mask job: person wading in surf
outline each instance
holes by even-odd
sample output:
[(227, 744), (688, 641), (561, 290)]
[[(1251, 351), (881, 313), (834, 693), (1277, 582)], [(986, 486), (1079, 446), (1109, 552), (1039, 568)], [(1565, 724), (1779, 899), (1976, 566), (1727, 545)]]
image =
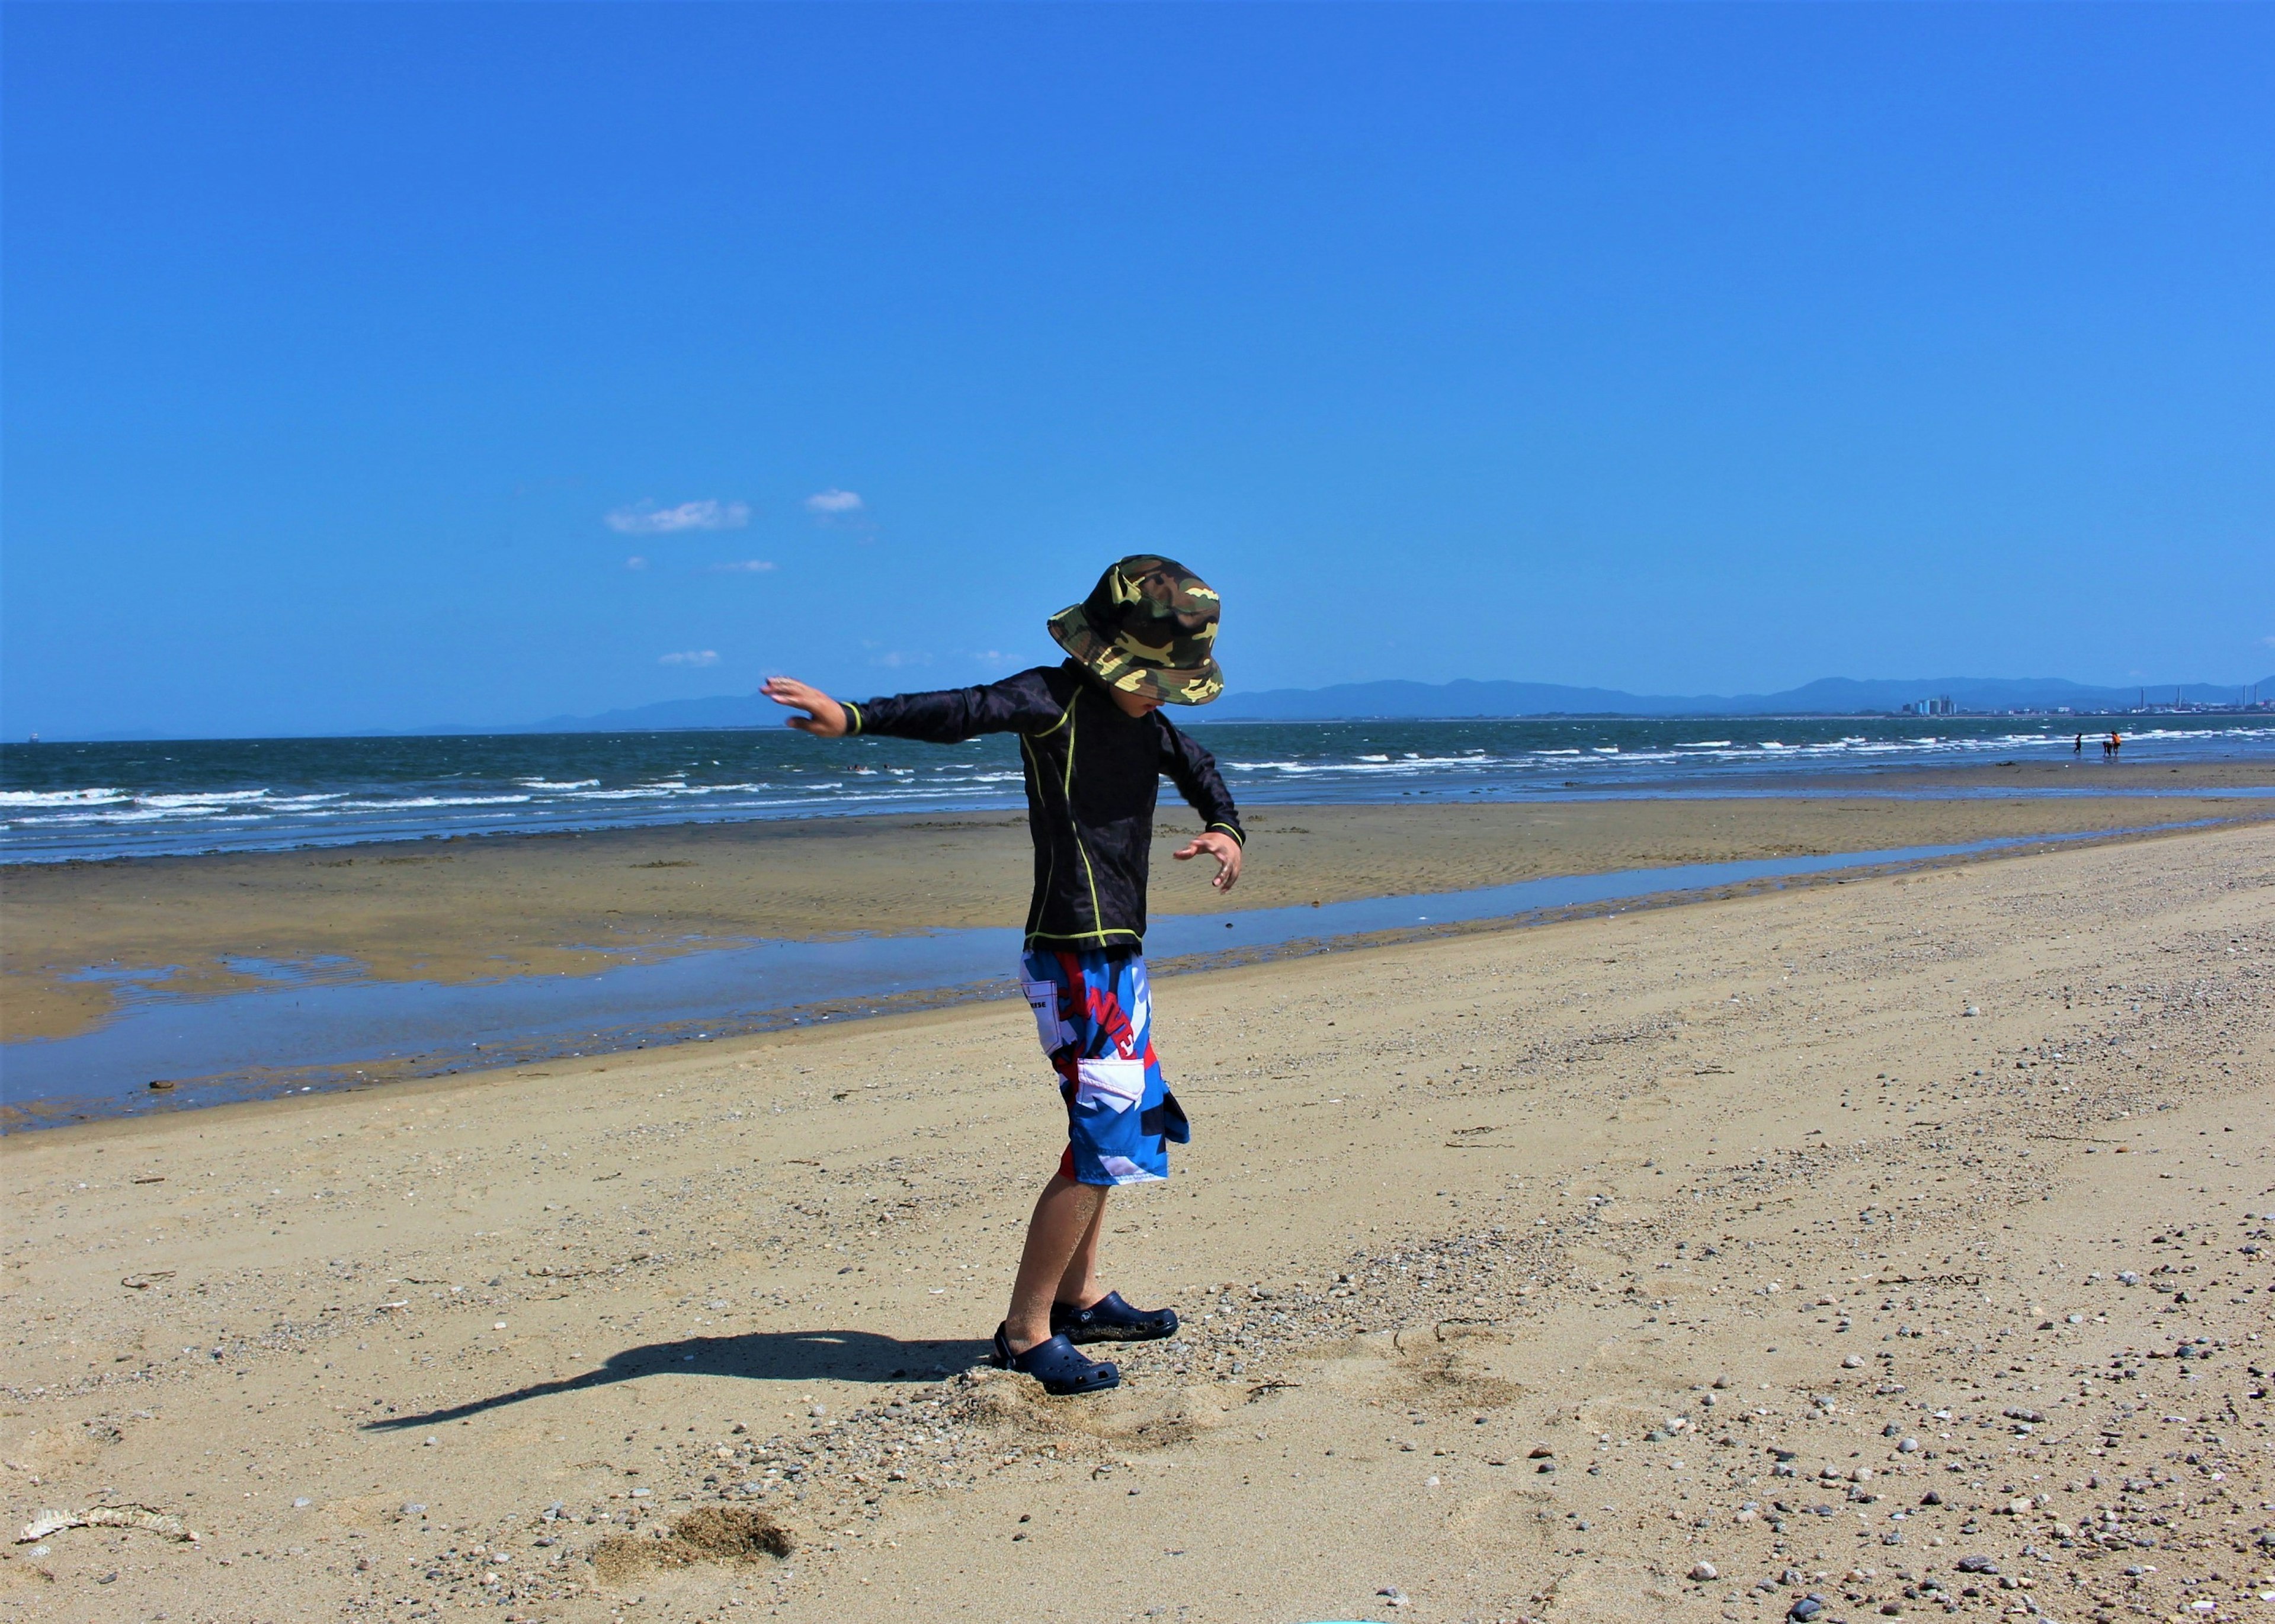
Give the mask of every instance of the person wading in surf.
[(982, 686), (843, 702), (793, 677), (772, 677), (761, 691), (804, 714), (789, 725), (821, 738), (877, 734), (951, 744), (994, 731), (1019, 737), (1034, 854), (1034, 883), (1019, 978), (1068, 1111), (1069, 1144), (1034, 1206), (1006, 1317), (994, 1336), (994, 1363), (1036, 1377), (1051, 1394), (1096, 1393), (1119, 1385), (1116, 1365), (1086, 1357), (1075, 1344), (1168, 1338), (1179, 1326), (1174, 1309), (1136, 1310), (1100, 1280), (1098, 1258), (1107, 1194), (1115, 1186), (1166, 1180), (1168, 1143), (1190, 1143), (1188, 1118), (1165, 1082), (1153, 1041), (1151, 999), (1143, 953), (1153, 816), (1163, 774), (1200, 816), (1204, 827), (1172, 856), (1215, 859), (1214, 888), (1228, 893), (1241, 874), (1245, 833), (1212, 755), (1160, 714), (1163, 704), (1205, 705), (1224, 684), (1212, 650), (1221, 609), (1217, 593), (1173, 559), (1140, 554), (1110, 566), (1086, 599), (1049, 618), (1047, 629), (1069, 658)]

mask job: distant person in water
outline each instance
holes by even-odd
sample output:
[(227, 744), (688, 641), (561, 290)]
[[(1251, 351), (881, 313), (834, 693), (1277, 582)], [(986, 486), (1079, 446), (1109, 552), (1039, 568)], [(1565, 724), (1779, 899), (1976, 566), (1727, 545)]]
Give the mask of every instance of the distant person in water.
[(1017, 735), (1024, 772), (1035, 877), (1019, 978), (1068, 1113), (1069, 1143), (1033, 1209), (1005, 1319), (994, 1334), (994, 1363), (1035, 1377), (1053, 1394), (1094, 1393), (1118, 1386), (1118, 1368), (1079, 1353), (1075, 1343), (1168, 1338), (1179, 1328), (1174, 1309), (1136, 1310), (1100, 1280), (1098, 1258), (1107, 1195), (1115, 1186), (1166, 1180), (1168, 1143), (1190, 1143), (1188, 1118), (1166, 1084), (1151, 1036), (1152, 1002), (1143, 952), (1152, 827), (1160, 776), (1166, 774), (1204, 825), (1173, 857), (1214, 858), (1214, 888), (1228, 893), (1241, 875), (1244, 831), (1211, 753), (1159, 713), (1162, 704), (1205, 705), (1223, 688), (1213, 646), (1221, 608), (1216, 593), (1175, 561), (1138, 555), (1112, 565), (1085, 600), (1049, 618), (1047, 631), (1069, 658), (983, 686), (844, 703), (791, 677), (770, 678), (761, 691), (805, 714), (789, 724), (820, 738), (881, 734), (953, 744), (991, 731)]
[(2113, 729), (2109, 735), (2108, 748), (2112, 760), (2121, 759), (2122, 736)]
[(2082, 756), (2082, 735), (2080, 731), (2076, 736), (2074, 746), (2074, 755)]

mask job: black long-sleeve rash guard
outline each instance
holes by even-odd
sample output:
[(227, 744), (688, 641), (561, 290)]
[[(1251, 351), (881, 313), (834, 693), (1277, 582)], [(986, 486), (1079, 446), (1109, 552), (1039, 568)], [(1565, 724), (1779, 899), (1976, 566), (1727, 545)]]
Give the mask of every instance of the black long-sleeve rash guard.
[(1037, 668), (985, 686), (894, 696), (845, 705), (852, 731), (953, 744), (991, 731), (1019, 735), (1035, 859), (1034, 890), (1024, 932), (1029, 945), (1077, 947), (1143, 946), (1153, 820), (1160, 776), (1166, 774), (1208, 827), (1245, 842), (1236, 810), (1209, 752), (1157, 713), (1132, 719), (1074, 663)]

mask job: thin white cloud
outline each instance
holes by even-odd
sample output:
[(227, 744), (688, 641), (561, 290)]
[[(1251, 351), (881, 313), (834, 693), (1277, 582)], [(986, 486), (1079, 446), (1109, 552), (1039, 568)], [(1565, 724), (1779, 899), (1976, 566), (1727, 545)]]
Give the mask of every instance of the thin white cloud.
[(865, 505), (858, 493), (834, 487), (808, 495), (804, 503), (809, 511), (818, 515), (838, 516), (862, 510)]
[(648, 568), (649, 561), (644, 555), (631, 555), (624, 561), (624, 568), (631, 570), (644, 570)]
[(685, 502), (671, 507), (660, 507), (651, 500), (616, 509), (604, 516), (604, 522), (614, 530), (624, 534), (666, 534), (691, 531), (714, 531), (742, 527), (748, 523), (751, 510), (745, 502), (707, 499)]
[(774, 571), (777, 566), (771, 561), (752, 559), (715, 563), (708, 566), (709, 572), (731, 573), (762, 573)]
[(690, 667), (710, 667), (719, 665), (721, 656), (713, 649), (669, 653), (660, 656), (660, 662), (667, 665)]
[(2260, 645), (2275, 650), (2275, 634), (2259, 639)]
[(933, 657), (927, 653), (920, 651), (888, 651), (871, 657), (871, 664), (890, 668), (929, 665)]

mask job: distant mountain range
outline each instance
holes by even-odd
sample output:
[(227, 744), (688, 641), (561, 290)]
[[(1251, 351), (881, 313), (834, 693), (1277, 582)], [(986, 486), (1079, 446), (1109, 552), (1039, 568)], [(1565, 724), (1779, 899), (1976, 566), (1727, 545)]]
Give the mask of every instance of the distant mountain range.
[[(1667, 696), (1638, 695), (1617, 690), (1504, 681), (1432, 684), (1392, 681), (1230, 693), (1191, 719), (1205, 721), (1455, 718), (1567, 714), (1667, 716), (1898, 714), (1907, 706), (1946, 699), (1961, 713), (2068, 709), (2081, 713), (2123, 713), (2145, 705), (2237, 706), (2256, 697), (2275, 698), (2275, 675), (2251, 687), (2203, 684), (2101, 688), (2062, 680), (1957, 677), (1898, 681), (1830, 678), (1769, 694)], [(534, 723), (481, 728), (447, 723), (403, 731), (417, 735), (676, 730), (782, 725), (783, 708), (754, 693), (669, 701), (585, 716), (556, 716)]]

